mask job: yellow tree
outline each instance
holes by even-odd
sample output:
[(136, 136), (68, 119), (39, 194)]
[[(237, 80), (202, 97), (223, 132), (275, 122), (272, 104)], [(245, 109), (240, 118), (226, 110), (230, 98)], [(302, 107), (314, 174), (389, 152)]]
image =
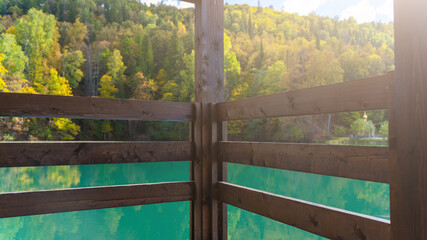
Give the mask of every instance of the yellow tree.
[(113, 82), (113, 81), (112, 77), (108, 75), (104, 75), (100, 80), (100, 88), (98, 89), (101, 97), (106, 98), (115, 98), (115, 96), (118, 91)]
[[(50, 78), (48, 82), (48, 94), (55, 95), (72, 96), (72, 91), (67, 79), (58, 75), (58, 73), (53, 67), (50, 71)], [(78, 133), (80, 132), (80, 128), (77, 124), (73, 123), (71, 119), (65, 119), (60, 118), (54, 119), (51, 123), (54, 129), (56, 129), (58, 133), (60, 138), (64, 140), (73, 140)]]
[[(100, 88), (98, 89), (101, 97), (108, 98), (115, 98), (116, 94), (118, 93), (119, 89), (115, 87), (112, 77), (108, 75), (104, 75), (100, 80)], [(111, 125), (110, 121), (104, 120), (102, 120), (101, 127), (101, 131), (103, 134), (105, 140), (112, 133), (113, 129)]]
[(8, 91), (6, 83), (2, 80), (1, 75), (5, 74), (8, 71), (3, 67), (2, 63), (3, 59), (4, 59), (2, 55), (0, 53), (0, 92), (9, 92), (9, 89)]

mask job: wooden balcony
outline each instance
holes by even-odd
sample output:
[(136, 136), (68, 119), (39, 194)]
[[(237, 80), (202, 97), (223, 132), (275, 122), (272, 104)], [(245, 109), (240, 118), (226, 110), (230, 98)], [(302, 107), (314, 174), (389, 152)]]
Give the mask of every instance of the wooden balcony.
[[(426, 13), (427, 1), (417, 0), (395, 0), (396, 16), (396, 71), (383, 76), (227, 102), (223, 102), (223, 3), (212, 0), (195, 0), (196, 8), (196, 103), (182, 103), (37, 95), (0, 93), (0, 116), (82, 118), (103, 119), (190, 121), (191, 125), (191, 142), (9, 142), (0, 144), (0, 167), (43, 166), (178, 161), (191, 160), (191, 181), (185, 182), (96, 187), (0, 194), (0, 218), (180, 201), (191, 201), (191, 239), (227, 239), (226, 204), (232, 205), (330, 239), (402, 239), (416, 240), (427, 239), (425, 224), (427, 220), (427, 206), (425, 186), (427, 181), (427, 157), (425, 145), (427, 141), (427, 131), (425, 127), (427, 99), (427, 44)], [(390, 122), (390, 147), (336, 146), (308, 144), (229, 142), (226, 138), (225, 122), (235, 120), (373, 110), (388, 109)], [(235, 163), (386, 183), (390, 183), (391, 195), (391, 222), (381, 219), (227, 183), (226, 162)]]
[[(199, 209), (196, 208), (203, 198), (204, 175), (208, 166), (201, 162), (203, 158), (200, 123), (204, 120), (201, 116), (202, 107), (208, 108), (213, 122), (219, 127), (223, 121), (260, 118), (319, 114), (324, 113), (375, 110), (388, 108), (389, 91), (393, 78), (393, 74), (348, 82), (214, 104), (164, 102), (38, 95), (7, 93), (0, 94), (0, 112), (1, 116), (87, 118), (96, 119), (168, 120), (192, 121), (192, 142), (9, 142), (0, 144), (0, 167), (13, 167), (129, 163), (175, 161), (183, 161), (192, 160), (192, 181), (186, 182), (97, 187), (74, 189), (25, 192), (0, 194), (0, 217), (10, 217), (137, 205), (192, 200), (193, 204), (193, 231), (197, 225), (195, 222)], [(312, 173), (378, 182), (389, 183), (389, 168), (388, 147), (341, 146), (306, 144), (242, 142), (218, 141), (206, 150), (220, 167), (226, 162)], [(361, 236), (365, 236), (369, 239), (388, 239), (390, 235), (390, 225), (389, 221), (244, 187), (228, 183), (224, 177), (213, 184), (211, 193), (206, 198), (241, 208), (331, 239), (357, 239)]]

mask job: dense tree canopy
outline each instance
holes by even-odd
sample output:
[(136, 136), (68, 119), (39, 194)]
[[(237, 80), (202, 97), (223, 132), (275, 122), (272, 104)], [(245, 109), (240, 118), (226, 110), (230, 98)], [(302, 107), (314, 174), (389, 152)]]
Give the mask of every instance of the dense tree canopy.
[[(192, 101), (194, 97), (194, 9), (180, 9), (163, 5), (158, 6), (148, 5), (132, 0), (35, 0), (29, 1), (9, 0), (0, 2), (0, 53), (2, 57), (0, 91), (25, 92), (47, 94), (99, 96), (103, 97), (177, 101)], [(357, 24), (354, 19), (341, 20), (313, 15), (304, 16), (244, 5), (225, 5), (225, 41), (224, 45), (225, 97), (229, 100), (357, 79), (386, 73), (394, 68), (393, 24), (369, 23)], [(316, 141), (325, 134), (326, 122), (324, 117), (317, 116), (282, 119), (271, 119), (229, 123), (231, 137), (240, 138), (255, 137), (266, 140), (303, 141)], [(39, 120), (24, 121), (21, 137), (40, 139), (50, 136), (62, 136), (66, 138), (92, 139), (105, 138), (106, 131), (112, 139), (125, 139), (132, 136), (131, 129), (141, 129), (152, 138), (157, 134), (149, 135), (156, 129), (163, 129), (171, 136), (178, 135), (172, 123), (139, 123), (113, 122), (107, 127), (99, 121), (86, 122), (78, 121), (70, 122), (87, 130), (83, 133), (73, 125), (62, 124), (69, 127), (68, 134), (41, 134), (32, 131)], [(350, 125), (361, 116), (357, 113), (333, 114), (331, 131), (349, 135)], [(384, 113), (369, 114), (378, 130), (381, 123), (387, 119)], [(50, 132), (55, 132), (58, 128), (51, 128)]]
[[(162, 5), (146, 5), (137, 0), (0, 0), (0, 92), (9, 92), (147, 100), (194, 101), (195, 52), (194, 47), (194, 9), (183, 9)], [(225, 99), (231, 100), (353, 80), (386, 73), (394, 68), (394, 48), (393, 23), (358, 23), (353, 19), (341, 20), (312, 14), (305, 16), (244, 5), (225, 5), (224, 54)], [(389, 211), (388, 186), (383, 184), (292, 172), (233, 164), (228, 164), (230, 182), (331, 206), (387, 218)], [(189, 140), (189, 124), (182, 122), (160, 122), (18, 118), (0, 117), (0, 140)], [(229, 140), (308, 142), (323, 143), (352, 135), (356, 138), (378, 134), (388, 138), (387, 114), (383, 111), (367, 112), (367, 119), (362, 119), (362, 113), (343, 113), (327, 115), (290, 117), (228, 122)], [(0, 181), (3, 185), (0, 191), (24, 191), (40, 189), (50, 189), (158, 181), (160, 176), (172, 177), (163, 180), (188, 179), (188, 164), (178, 168), (168, 165), (159, 172), (158, 165), (122, 164), (118, 165), (44, 167), (40, 168), (0, 168)], [(71, 213), (72, 218), (65, 217), (63, 230), (56, 224), (51, 230), (45, 221), (50, 215), (37, 216), (33, 218), (12, 218), (0, 227), (0, 239), (14, 237), (19, 233), (21, 238), (54, 239), (58, 236), (79, 237), (88, 235), (86, 221), (80, 221), (78, 213)], [(303, 233), (263, 219), (254, 222), (254, 217), (240, 209), (231, 209), (228, 224), (230, 239), (309, 239)], [(94, 238), (107, 239), (114, 237), (113, 233), (120, 227), (128, 238), (141, 239), (139, 231), (157, 234), (150, 224), (138, 224), (136, 231), (129, 230), (129, 219), (124, 218), (132, 208), (118, 208), (104, 213), (96, 212), (108, 224), (103, 231), (94, 231)], [(189, 220), (184, 218), (181, 225), (174, 223), (176, 231), (171, 231), (176, 239), (185, 239)], [(77, 229), (84, 224), (84, 235)], [(33, 231), (28, 230), (30, 223), (35, 226)], [(156, 206), (159, 212), (163, 211), (162, 206)], [(188, 212), (188, 206), (179, 211)], [(99, 222), (93, 221), (95, 226), (99, 227)]]

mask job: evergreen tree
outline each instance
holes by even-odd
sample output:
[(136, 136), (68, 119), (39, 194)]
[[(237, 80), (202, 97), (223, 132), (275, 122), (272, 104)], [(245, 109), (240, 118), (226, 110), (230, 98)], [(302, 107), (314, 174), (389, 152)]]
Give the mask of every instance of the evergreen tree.
[(264, 50), (263, 41), (261, 38), (260, 42), (260, 46), (258, 54), (256, 58), (256, 60), (255, 65), (257, 69), (262, 69), (262, 68), (264, 65), (264, 60), (265, 56), (264, 55)]
[(252, 16), (253, 15), (249, 14), (248, 27), (248, 33), (251, 40), (252, 40), (253, 36), (252, 20)]
[(167, 53), (165, 61), (165, 70), (169, 79), (176, 79), (179, 74), (179, 70), (183, 68), (183, 64), (182, 60), (184, 55), (183, 53), (184, 53), (181, 41), (176, 31), (174, 31), (171, 38), (167, 49)]
[(141, 46), (142, 48), (141, 61), (141, 68), (142, 72), (145, 76), (149, 78), (153, 76), (154, 66), (154, 59), (152, 45), (151, 40), (148, 34), (145, 34)]
[(242, 15), (241, 27), (240, 27), (243, 33), (247, 33), (248, 32), (247, 19), (246, 15), (244, 12)]

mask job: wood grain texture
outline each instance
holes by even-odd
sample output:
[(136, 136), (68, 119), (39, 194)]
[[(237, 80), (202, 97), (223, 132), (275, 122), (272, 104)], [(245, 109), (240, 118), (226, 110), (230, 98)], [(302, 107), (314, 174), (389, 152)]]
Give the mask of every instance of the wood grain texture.
[(202, 145), (201, 116), (201, 103), (194, 103), (194, 113), (195, 119), (192, 124), (192, 134), (191, 134), (194, 147), (193, 148), (193, 160), (191, 163), (191, 179), (194, 183), (195, 189), (195, 194), (194, 199), (191, 203), (191, 212), (190, 235), (190, 239), (202, 239), (202, 211), (203, 213), (202, 204)]
[(8, 93), (0, 93), (0, 116), (31, 117), (52, 117), (59, 118), (100, 119), (135, 120), (181, 120), (190, 121), (193, 119), (192, 114), (192, 103), (152, 101), (117, 99), (112, 99), (93, 97), (78, 97), (28, 94)]
[(387, 75), (329, 85), (291, 91), (275, 94), (254, 97), (227, 102), (217, 104), (218, 110), (218, 120), (223, 121), (253, 119), (257, 118), (278, 117), (319, 114), (341, 112), (359, 111), (385, 109), (387, 108), (387, 87), (394, 72), (387, 74)]
[(101, 187), (78, 188), (72, 189), (10, 193), (4, 193), (0, 194), (0, 218), (65, 212), (129, 206), (170, 202), (193, 200), (194, 183), (190, 182), (177, 182), (175, 183), (165, 183), (145, 184)]
[(390, 175), (390, 202), (392, 226), (392, 240), (408, 239), (427, 240), (427, 234), (427, 125), (427, 43), (427, 0), (394, 0), (395, 18), (395, 47), (396, 69), (393, 91), (390, 125)]
[(125, 163), (160, 162), (171, 161), (191, 161), (192, 155), (192, 146), (191, 142), (4, 142), (0, 144), (0, 167), (15, 167), (38, 166), (73, 165), (100, 164)]
[[(218, 142), (215, 147), (216, 154), (218, 167), (218, 177), (217, 181), (227, 182), (228, 177), (227, 168), (227, 163), (221, 160), (219, 155), (221, 150), (219, 144), (222, 141), (227, 141), (228, 134), (227, 127), (227, 122), (217, 122), (218, 138)], [(228, 215), (227, 204), (218, 201), (218, 238), (224, 240), (228, 239)], [(215, 106), (212, 110), (216, 110)]]
[(218, 184), (218, 196), (219, 200), (232, 205), (272, 219), (301, 229), (330, 239), (351, 240), (381, 240), (390, 239), (390, 221), (355, 213), (322, 205), (278, 195), (223, 182), (218, 183)]
[(201, 0), (196, 3), (195, 8), (195, 101), (201, 104), (201, 141), (202, 187), (202, 240), (218, 240), (218, 203), (214, 194), (214, 186), (218, 178), (218, 168), (216, 154), (213, 148), (218, 140), (217, 128), (217, 124), (212, 113), (212, 104), (224, 101), (224, 1), (212, 0)]
[(219, 157), (221, 161), (242, 164), (281, 169), (333, 176), (378, 182), (389, 183), (389, 159), (387, 147), (349, 146), (306, 144), (278, 143), (242, 142), (219, 142)]

